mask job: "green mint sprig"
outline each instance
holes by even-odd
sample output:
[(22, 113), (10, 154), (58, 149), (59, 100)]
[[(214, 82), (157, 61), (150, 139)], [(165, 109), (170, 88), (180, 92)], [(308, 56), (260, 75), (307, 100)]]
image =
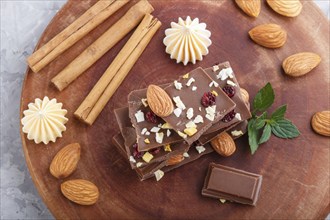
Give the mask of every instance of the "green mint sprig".
[[(287, 105), (283, 105), (278, 108), (271, 114), (267, 113), (267, 109), (271, 107), (274, 102), (275, 96), (274, 91), (270, 83), (267, 83), (256, 95), (253, 101), (253, 106), (252, 117), (248, 123), (248, 135), (250, 148), (253, 155), (260, 145), (268, 141), (272, 134), (280, 138), (287, 139), (298, 137), (300, 133), (296, 126), (289, 120), (284, 117), (287, 109)], [(257, 113), (262, 113), (258, 115)]]

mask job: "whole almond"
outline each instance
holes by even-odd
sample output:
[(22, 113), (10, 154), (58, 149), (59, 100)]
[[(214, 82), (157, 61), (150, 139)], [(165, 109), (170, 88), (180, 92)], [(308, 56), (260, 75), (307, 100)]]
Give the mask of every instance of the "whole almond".
[(79, 161), (80, 157), (81, 148), (79, 144), (78, 143), (74, 143), (68, 145), (63, 148), (56, 154), (51, 163), (49, 169), (51, 174), (55, 177), (59, 179), (67, 177), (75, 171)]
[(267, 0), (268, 5), (276, 12), (284, 16), (291, 17), (295, 17), (299, 15), (302, 9), (302, 5), (300, 1), (298, 0)]
[(301, 76), (306, 74), (316, 67), (317, 66), (318, 66), (321, 61), (321, 57), (317, 54), (309, 52), (301, 52), (303, 53), (298, 53), (290, 56), (283, 61), (282, 66), (286, 74), (295, 77)]
[(322, 111), (314, 114), (313, 118), (312, 116), (311, 124), (314, 131), (319, 134), (326, 136), (330, 136), (330, 111)]
[(166, 163), (167, 166), (172, 165), (178, 164), (179, 163), (183, 161), (184, 160), (184, 156), (180, 154), (178, 155), (174, 155), (169, 158)]
[(244, 102), (244, 103), (248, 104), (249, 102), (249, 93), (244, 88), (240, 88), (241, 95)]
[(86, 180), (80, 179), (76, 179), (74, 180), (70, 180), (62, 183), (61, 186), (61, 191), (66, 198), (78, 204), (83, 205), (90, 205), (95, 204), (99, 197), (99, 191), (97, 187), (91, 182)]
[(261, 5), (261, 0), (235, 0), (235, 1), (239, 8), (240, 8), (248, 15), (252, 17), (258, 17), (259, 13), (260, 15)]
[(174, 107), (171, 99), (167, 93), (161, 88), (159, 86), (153, 85), (149, 85), (147, 91), (147, 101), (151, 110), (158, 116), (161, 117), (165, 117), (170, 115), (173, 111)]
[(267, 48), (277, 48), (282, 47), (285, 43), (287, 38), (287, 34), (285, 30), (281, 28), (282, 27), (276, 24), (264, 24), (255, 27), (249, 31), (249, 34), (252, 40), (256, 43)]
[(221, 155), (227, 157), (231, 155), (235, 152), (236, 148), (235, 142), (234, 141), (232, 137), (226, 132), (223, 132), (211, 141), (211, 144), (214, 150)]

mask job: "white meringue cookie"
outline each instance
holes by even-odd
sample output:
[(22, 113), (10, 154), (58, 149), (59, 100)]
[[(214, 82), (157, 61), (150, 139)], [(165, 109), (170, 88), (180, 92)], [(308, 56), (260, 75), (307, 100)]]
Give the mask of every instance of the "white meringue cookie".
[(28, 109), (23, 112), (24, 116), (21, 121), (23, 127), (22, 129), (24, 133), (27, 133), (27, 138), (30, 140), (34, 140), (37, 144), (42, 142), (47, 145), (50, 141), (55, 142), (57, 137), (62, 137), (62, 132), (66, 130), (65, 123), (69, 120), (65, 116), (68, 110), (62, 109), (62, 103), (57, 103), (56, 99), (49, 100), (49, 99), (46, 95), (42, 100), (38, 98), (34, 100), (36, 102), (28, 104)]
[(189, 62), (196, 63), (196, 60), (202, 60), (204, 56), (209, 53), (208, 48), (212, 43), (210, 39), (211, 33), (210, 31), (206, 30), (206, 23), (200, 23), (198, 18), (192, 19), (188, 16), (185, 21), (180, 17), (177, 22), (179, 23), (171, 22), (171, 28), (165, 29), (165, 34), (166, 36), (163, 41), (166, 47), (166, 53), (170, 54), (171, 59), (176, 59), (177, 63), (183, 62), (184, 66)]

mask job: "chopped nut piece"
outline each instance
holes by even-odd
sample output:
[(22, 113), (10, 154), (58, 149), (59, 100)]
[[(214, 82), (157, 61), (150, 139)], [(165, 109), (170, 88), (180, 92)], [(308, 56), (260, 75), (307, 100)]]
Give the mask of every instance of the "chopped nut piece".
[(218, 94), (214, 89), (211, 93), (215, 95), (217, 98)]
[(142, 98), (141, 101), (145, 108), (146, 107), (148, 106), (147, 99), (148, 98)]
[(164, 134), (163, 132), (158, 132), (160, 133), (156, 133), (155, 140), (156, 138), (156, 142), (161, 144), (163, 142)]
[(171, 132), (168, 128), (167, 132), (167, 136), (168, 138), (171, 134)]
[(203, 117), (201, 115), (197, 115), (194, 120), (194, 122), (195, 124), (202, 123), (204, 122)]
[(183, 156), (186, 158), (190, 157), (188, 153), (186, 152), (182, 154), (184, 155)]
[(236, 87), (237, 86), (233, 81), (229, 80), (227, 80), (227, 84), (231, 86)]
[(185, 126), (187, 127), (185, 128), (197, 128), (197, 126), (193, 121), (189, 121)]
[(195, 83), (195, 79), (192, 77), (191, 77), (186, 84), (186, 86), (188, 86), (189, 87), (194, 81)]
[(147, 152), (143, 155), (142, 159), (146, 162), (148, 163), (153, 159), (153, 155), (151, 153)]
[(137, 168), (141, 167), (143, 164), (142, 162), (138, 162), (136, 165)]
[(182, 88), (182, 83), (181, 83), (176, 80), (174, 81), (174, 85), (177, 90), (181, 90)]
[(200, 155), (202, 153), (206, 150), (204, 146), (196, 146), (196, 149)]
[(147, 144), (150, 144), (150, 140), (147, 138), (143, 141)]
[(221, 79), (222, 81), (227, 79), (229, 76), (229, 78), (233, 78), (233, 72), (232, 68), (228, 67), (229, 68), (222, 69), (217, 76), (217, 79)]
[(241, 117), (240, 113), (236, 113), (235, 115), (235, 119), (236, 118), (241, 121), (242, 120)]
[(147, 128), (143, 128), (141, 132), (141, 135), (145, 135), (147, 131)]
[(133, 156), (130, 156), (129, 161), (133, 163), (136, 163), (136, 161)]
[(177, 107), (183, 110), (186, 109), (186, 108), (183, 102), (182, 102), (180, 97), (178, 96), (174, 97), (173, 98), (174, 103), (175, 102)]
[(194, 113), (193, 112), (193, 108), (189, 108), (186, 113), (187, 118), (190, 119), (193, 117)]
[(215, 86), (213, 87), (218, 87), (219, 85), (217, 82), (213, 81), (209, 84), (209, 87)]
[(240, 136), (244, 134), (241, 130), (237, 131), (239, 130), (233, 130), (235, 131), (231, 131), (231, 135), (235, 137), (236, 137)]
[(202, 107), (199, 107), (199, 111), (202, 111)]
[(213, 68), (213, 72), (217, 72), (215, 71), (219, 70), (219, 67), (220, 66), (216, 65), (211, 68)]
[(185, 139), (186, 137), (187, 139), (187, 135), (180, 131), (177, 132), (179, 135), (180, 136)]
[(189, 78), (189, 73), (188, 73), (184, 75), (183, 74), (182, 78), (187, 79)]
[(158, 182), (164, 175), (164, 172), (162, 170), (158, 170), (154, 172), (155, 177)]
[(179, 117), (181, 115), (182, 111), (182, 109), (180, 108), (175, 108), (177, 109), (174, 109), (173, 113), (177, 116), (175, 117)]
[(160, 128), (158, 127), (154, 127), (149, 131), (155, 133), (159, 132)]
[(160, 127), (163, 129), (173, 129), (171, 125), (169, 123), (165, 123)]
[(184, 133), (185, 133), (190, 136), (193, 136), (197, 131), (197, 129), (192, 127), (190, 128), (188, 128), (184, 129)]
[(192, 91), (196, 91), (197, 89), (196, 85), (195, 87), (194, 85), (192, 88)]
[(170, 144), (168, 144), (164, 146), (164, 151), (167, 152), (171, 152), (172, 151), (171, 148)]
[(144, 114), (140, 109), (139, 111), (135, 113), (135, 117), (137, 121), (137, 123), (145, 121)]

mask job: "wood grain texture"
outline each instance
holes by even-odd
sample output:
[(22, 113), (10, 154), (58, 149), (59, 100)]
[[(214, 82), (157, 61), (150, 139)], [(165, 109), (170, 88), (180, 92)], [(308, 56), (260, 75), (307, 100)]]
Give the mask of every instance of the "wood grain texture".
[[(73, 113), (106, 69), (127, 40), (129, 35), (107, 53), (63, 92), (58, 92), (50, 83), (50, 79), (54, 76), (124, 14), (133, 3), (130, 3), (94, 30), (36, 75), (28, 68), (22, 91), (20, 118), (28, 103), (46, 95), (63, 103), (68, 112), (67, 130), (61, 139), (46, 146), (27, 140), (26, 135), (21, 134), (26, 161), (33, 180), (42, 198), (56, 218), (87, 219), (121, 219), (125, 218), (144, 219), (212, 219), (227, 218), (238, 219), (301, 218), (310, 219), (323, 218), (330, 211), (329, 174), (329, 161), (330, 153), (329, 138), (315, 134), (310, 125), (310, 119), (315, 112), (329, 109), (329, 22), (317, 7), (311, 1), (303, 1), (303, 10), (297, 18), (287, 18), (276, 14), (263, 2), (261, 12), (257, 19), (249, 18), (231, 1), (194, 1), (190, 4), (185, 1), (164, 1), (156, 0), (151, 2), (155, 9), (154, 15), (161, 21), (163, 25), (132, 70), (93, 125), (89, 127), (74, 118)], [(226, 60), (230, 61), (240, 83), (253, 97), (260, 88), (270, 81), (275, 89), (276, 97), (274, 108), (284, 103), (288, 103), (288, 117), (295, 123), (302, 133), (300, 137), (289, 141), (272, 137), (269, 142), (261, 146), (254, 156), (250, 154), (246, 136), (237, 140), (237, 149), (234, 155), (226, 159), (214, 153), (166, 174), (159, 183), (152, 179), (140, 182), (128, 164), (119, 154), (111, 142), (112, 136), (118, 132), (113, 109), (127, 105), (127, 95), (132, 90), (147, 87), (150, 83), (161, 84), (174, 80), (178, 76), (199, 66), (206, 67)], [(263, 175), (263, 183), (258, 204), (254, 207), (232, 203), (220, 204), (219, 201), (201, 196), (201, 191), (209, 162), (214, 162)], [(165, 29), (169, 27), (171, 21), (176, 21), (178, 16), (198, 17), (208, 25), (213, 43), (210, 47), (210, 54), (201, 62), (196, 65), (177, 65), (165, 52), (165, 47), (162, 43)], [(76, 205), (65, 198), (60, 191), (62, 180), (58, 180), (49, 173), (49, 166), (53, 157), (59, 149), (73, 142), (79, 142), (81, 146), (81, 159), (75, 173), (65, 180), (81, 178), (91, 181), (98, 186), (100, 193), (99, 201), (95, 205), (88, 207)], [(247, 33), (252, 27), (264, 23), (278, 23), (288, 31), (288, 39), (284, 47), (275, 50), (262, 48), (251, 41)], [(70, 0), (58, 13), (49, 25), (40, 39), (37, 49), (66, 27), (95, 1), (81, 1), (78, 5), (75, 0)], [(290, 55), (302, 51), (309, 51), (317, 53), (322, 57), (322, 63), (310, 73), (300, 78), (291, 78), (285, 75), (281, 68), (282, 61)]]

